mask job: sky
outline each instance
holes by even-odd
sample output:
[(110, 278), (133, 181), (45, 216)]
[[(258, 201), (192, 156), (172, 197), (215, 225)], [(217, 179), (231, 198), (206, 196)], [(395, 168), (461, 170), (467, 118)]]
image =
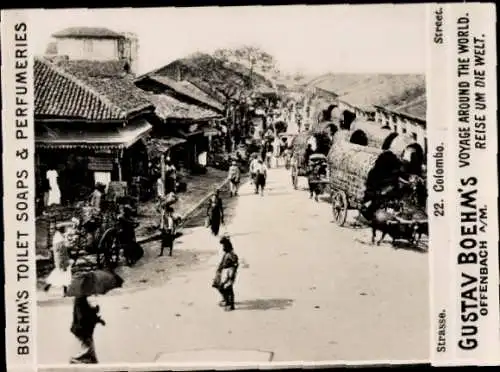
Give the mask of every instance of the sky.
[(282, 72), (293, 73), (298, 72), (309, 75), (333, 72), (340, 73), (425, 73), (426, 5), (411, 5), (336, 5), (314, 6), (280, 6), (179, 8), (105, 9), (32, 10), (30, 14), (30, 39), (37, 54), (42, 54), (53, 33), (68, 27), (84, 26), (105, 27), (117, 32), (135, 32), (139, 39), (139, 73), (147, 72), (195, 52), (211, 52), (218, 48), (231, 48), (246, 44), (258, 46), (275, 57)]

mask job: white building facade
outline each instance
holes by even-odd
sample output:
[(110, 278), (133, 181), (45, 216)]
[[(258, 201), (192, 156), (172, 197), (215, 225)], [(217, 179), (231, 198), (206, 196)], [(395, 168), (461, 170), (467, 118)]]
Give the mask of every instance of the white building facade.
[(80, 27), (74, 28), (66, 29), (52, 35), (55, 40), (57, 55), (66, 57), (70, 60), (84, 60), (101, 62), (112, 61), (126, 61), (132, 73), (137, 72), (138, 64), (138, 55), (139, 45), (137, 36), (132, 33), (126, 33), (122, 34), (103, 28), (93, 28)]

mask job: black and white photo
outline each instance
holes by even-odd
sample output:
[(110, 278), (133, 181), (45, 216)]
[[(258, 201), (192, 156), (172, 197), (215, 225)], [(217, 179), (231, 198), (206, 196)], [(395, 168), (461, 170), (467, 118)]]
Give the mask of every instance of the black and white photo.
[[(461, 180), (459, 204), (471, 207), (470, 181), (451, 170), (451, 122), (435, 123), (439, 106), (450, 110), (452, 98), (438, 97), (437, 49), (447, 42), (436, 43), (430, 54), (432, 7), (424, 5), (369, 5), (31, 10), (17, 13), (2, 27), (2, 47), (16, 39), (11, 76), (3, 81), (17, 96), (3, 100), (17, 122), (14, 129), (2, 129), (8, 157), (14, 158), (16, 182), (4, 182), (13, 200), (5, 205), (15, 211), (9, 243), (20, 248), (6, 257), (17, 261), (17, 275), (27, 275), (11, 293), (17, 318), (31, 310), (31, 333), (20, 339), (19, 327), (6, 332), (17, 339), (18, 354), (11, 363), (33, 354), (39, 369), (91, 365), (155, 368), (181, 364), (190, 366), (273, 365), (336, 365), (425, 363), (455, 342), (457, 334), (444, 332), (445, 323), (456, 327), (460, 314), (435, 308), (437, 270), (453, 265), (444, 262), (449, 248), (432, 243), (449, 244), (460, 234), (450, 218), (438, 232), (431, 226), (440, 210), (449, 212), (456, 186), (445, 183)], [(458, 17), (458, 43), (467, 43), (463, 25), (481, 18)], [(440, 41), (456, 24), (440, 24)], [(476, 83), (484, 73), (471, 67)], [(458, 68), (465, 72), (467, 61), (458, 59)], [(458, 141), (456, 152), (460, 154), (465, 143)], [(468, 271), (464, 286), (474, 282)], [(443, 23), (447, 13), (436, 9)], [(25, 75), (33, 83), (23, 88)], [(460, 95), (466, 83), (458, 82)], [(20, 249), (29, 247), (24, 259)], [(481, 47), (475, 38), (474, 51)], [(442, 76), (451, 81), (452, 72)]]

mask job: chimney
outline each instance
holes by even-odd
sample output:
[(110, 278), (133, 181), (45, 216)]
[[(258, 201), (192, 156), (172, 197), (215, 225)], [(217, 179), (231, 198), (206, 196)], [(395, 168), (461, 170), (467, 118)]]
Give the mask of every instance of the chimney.
[(139, 43), (137, 35), (134, 33), (127, 32), (122, 34), (125, 38), (124, 43), (124, 56), (128, 63), (128, 72), (126, 73), (136, 74), (138, 69), (138, 59)]
[(130, 64), (127, 62), (129, 61), (125, 62), (124, 66), (123, 67), (124, 71), (126, 74), (130, 74), (131, 72)]

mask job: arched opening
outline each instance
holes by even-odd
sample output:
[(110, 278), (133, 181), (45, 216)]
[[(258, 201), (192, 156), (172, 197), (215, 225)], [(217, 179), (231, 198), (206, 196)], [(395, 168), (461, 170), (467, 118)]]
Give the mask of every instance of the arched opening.
[(350, 130), (352, 124), (355, 120), (356, 118), (356, 114), (351, 111), (347, 110), (344, 110), (342, 113), (342, 117), (340, 127), (342, 128), (340, 129)]
[(333, 123), (329, 123), (328, 126), (330, 138), (333, 138), (339, 129), (338, 126)]
[(425, 155), (423, 149), (418, 143), (414, 143), (407, 146), (403, 152), (402, 157), (403, 161), (406, 163), (407, 171), (412, 174), (416, 174), (420, 175), (422, 172), (422, 167), (425, 161)]
[(339, 107), (335, 104), (330, 104), (326, 109), (322, 110), (322, 114), (320, 115), (321, 119), (321, 121), (332, 121), (332, 112), (335, 108)]
[(390, 149), (391, 146), (394, 140), (398, 135), (398, 133), (392, 132), (384, 141), (382, 146), (382, 150), (386, 150)]
[(364, 131), (360, 130), (356, 130), (351, 136), (350, 138), (350, 142), (356, 144), (363, 146), (367, 146), (368, 144), (368, 138)]

